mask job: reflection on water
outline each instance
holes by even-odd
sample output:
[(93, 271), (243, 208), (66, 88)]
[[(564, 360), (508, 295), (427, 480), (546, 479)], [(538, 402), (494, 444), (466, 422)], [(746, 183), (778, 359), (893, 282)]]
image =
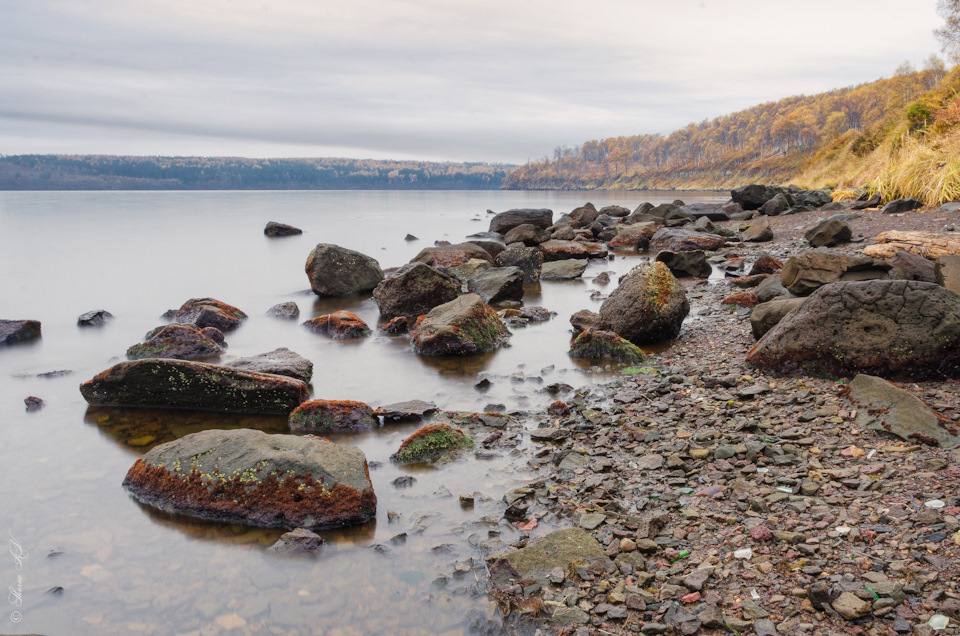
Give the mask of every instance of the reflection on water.
[[(483, 556), (518, 537), (518, 530), (503, 519), (503, 494), (533, 479), (525, 470), (524, 450), (494, 449), (435, 466), (397, 466), (388, 458), (419, 424), (391, 424), (363, 434), (331, 436), (333, 440), (358, 446), (367, 456), (379, 505), (376, 520), (363, 526), (323, 532), (328, 546), (314, 558), (279, 557), (267, 551), (281, 531), (203, 522), (139, 505), (120, 485), (133, 460), (154, 446), (206, 428), (253, 428), (273, 433), (286, 431), (286, 418), (172, 410), (87, 407), (76, 386), (124, 358), (125, 349), (162, 322), (158, 315), (192, 297), (212, 296), (241, 308), (251, 317), (228, 336), (224, 361), (286, 346), (315, 362), (313, 389), (316, 398), (361, 400), (375, 406), (410, 399), (430, 400), (447, 410), (483, 411), (492, 402), (506, 410), (542, 408), (557, 398), (545, 388), (557, 382), (576, 387), (611, 377), (618, 367), (569, 358), (570, 315), (584, 307), (596, 311), (618, 277), (645, 257), (632, 253), (589, 264), (583, 280), (526, 286), (524, 302), (557, 312), (550, 321), (513, 328), (509, 346), (483, 356), (450, 359), (417, 357), (406, 338), (377, 335), (351, 342), (332, 341), (301, 328), (301, 321), (346, 308), (374, 327), (381, 321), (372, 298), (318, 299), (308, 292), (303, 262), (316, 242), (335, 243), (375, 256), (384, 268), (402, 265), (435, 239), (460, 240), (486, 223), (487, 208), (552, 207), (558, 215), (591, 200), (597, 205), (673, 201), (676, 193), (372, 192), (77, 192), (69, 193), (0, 193), (0, 270), (31, 275), (0, 277), (0, 317), (40, 319), (44, 337), (36, 343), (0, 349), (0, 522), (30, 553), (19, 573), (0, 559), (0, 585), (23, 576), (23, 622), (12, 625), (3, 614), (5, 633), (235, 633), (458, 634), (465, 632), (471, 612), (485, 610)], [(76, 316), (103, 307), (117, 317), (101, 329), (78, 329)], [(302, 235), (274, 241), (261, 234), (268, 219), (303, 227)], [(267, 308), (286, 300), (299, 303), (299, 321), (266, 318)], [(480, 441), (496, 430), (469, 420), (456, 420)], [(45, 408), (28, 414), (21, 400), (31, 394), (45, 399)], [(153, 245), (174, 246), (162, 254), (144, 248), (145, 235)], [(557, 526), (549, 517), (534, 532), (540, 535)], [(595, 285), (592, 278), (610, 271), (611, 284)], [(405, 475), (415, 479), (402, 489), (391, 482)], [(473, 495), (473, 507), (460, 506), (460, 493)], [(682, 194), (689, 202), (720, 198)], [(343, 216), (363, 217), (362, 230)], [(405, 242), (407, 232), (424, 240)], [(73, 373), (38, 376), (59, 369)]]

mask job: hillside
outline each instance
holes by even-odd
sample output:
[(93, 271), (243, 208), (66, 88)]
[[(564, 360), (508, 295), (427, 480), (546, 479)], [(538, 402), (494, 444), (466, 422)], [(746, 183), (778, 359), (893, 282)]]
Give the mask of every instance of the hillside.
[[(578, 148), (557, 148), (551, 157), (523, 165), (506, 176), (503, 187), (510, 189), (725, 189), (756, 182), (851, 189), (864, 186), (890, 196), (919, 196), (931, 204), (954, 198), (951, 176), (960, 173), (952, 159), (960, 139), (955, 140), (960, 114), (960, 70), (947, 71), (938, 58), (932, 56), (924, 70), (915, 72), (904, 64), (893, 77), (810, 96), (790, 97), (685, 127), (668, 135), (638, 135), (588, 141)], [(935, 170), (943, 186), (917, 182), (920, 174)]]
[(290, 189), (498, 189), (510, 166), (478, 163), (442, 163), (411, 161), (389, 161), (328, 158), (310, 159), (257, 159), (218, 157), (161, 157), (82, 155), (0, 155), (0, 190), (87, 190), (110, 189), (152, 190), (171, 189), (203, 190)]

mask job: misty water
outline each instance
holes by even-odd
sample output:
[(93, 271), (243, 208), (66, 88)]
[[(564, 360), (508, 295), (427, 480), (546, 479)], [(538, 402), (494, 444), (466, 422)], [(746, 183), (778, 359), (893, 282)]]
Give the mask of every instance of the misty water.
[[(0, 602), (0, 633), (95, 634), (266, 633), (463, 634), (472, 610), (483, 612), (488, 599), (478, 592), (483, 568), (455, 572), (456, 563), (478, 565), (485, 554), (477, 542), (493, 537), (509, 543), (518, 533), (503, 517), (502, 494), (531, 480), (522, 452), (469, 456), (435, 467), (397, 467), (388, 458), (417, 424), (389, 425), (370, 433), (333, 438), (360, 447), (375, 466), (370, 473), (378, 500), (377, 519), (357, 528), (322, 532), (329, 543), (318, 557), (280, 558), (266, 551), (283, 531), (202, 522), (159, 512), (134, 501), (120, 485), (134, 460), (155, 445), (203, 429), (247, 427), (285, 433), (287, 418), (151, 409), (88, 408), (77, 385), (123, 359), (125, 350), (162, 322), (160, 315), (190, 298), (210, 296), (239, 307), (251, 317), (228, 335), (224, 361), (286, 347), (314, 361), (313, 398), (359, 400), (375, 406), (408, 399), (428, 400), (447, 410), (480, 411), (495, 403), (510, 411), (536, 411), (555, 399), (543, 387), (557, 381), (578, 387), (609, 380), (618, 372), (567, 357), (572, 312), (600, 307), (592, 292), (610, 293), (618, 276), (645, 258), (637, 254), (590, 262), (582, 280), (527, 286), (524, 303), (558, 312), (551, 321), (513, 329), (510, 346), (476, 358), (423, 358), (412, 352), (408, 339), (377, 335), (357, 342), (336, 342), (304, 330), (301, 321), (340, 309), (352, 310), (373, 327), (382, 321), (371, 297), (318, 300), (310, 291), (303, 264), (315, 243), (334, 243), (374, 256), (384, 268), (402, 265), (436, 240), (455, 242), (488, 228), (490, 213), (517, 207), (549, 207), (558, 216), (583, 204), (636, 206), (643, 201), (720, 201), (721, 193), (436, 192), (314, 191), (292, 192), (2, 192), (0, 200), (0, 319), (40, 319), (44, 336), (35, 343), (0, 348), (0, 531), (6, 534), (12, 553), (0, 556), (0, 588), (11, 587), (8, 603)], [(304, 235), (278, 239), (265, 238), (262, 227), (271, 219), (304, 228)], [(94, 309), (108, 309), (116, 318), (101, 328), (78, 328), (76, 316)], [(266, 309), (287, 300), (300, 305), (299, 321), (266, 318)], [(28, 414), (22, 400), (31, 394), (46, 400), (45, 408)], [(408, 473), (418, 480), (410, 487), (398, 489), (390, 481)], [(459, 493), (477, 493), (473, 508), (460, 507)], [(600, 288), (591, 279), (606, 270), (615, 282)], [(485, 392), (474, 387), (484, 377), (493, 383)], [(534, 534), (550, 531), (546, 522)]]

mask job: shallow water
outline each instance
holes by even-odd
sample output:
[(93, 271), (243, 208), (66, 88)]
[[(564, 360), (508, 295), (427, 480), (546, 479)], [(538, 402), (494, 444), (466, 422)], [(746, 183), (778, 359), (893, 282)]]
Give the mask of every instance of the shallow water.
[[(618, 276), (640, 261), (640, 255), (590, 263), (583, 280), (528, 286), (524, 302), (558, 312), (553, 321), (514, 329), (509, 347), (476, 358), (437, 359), (415, 356), (407, 340), (377, 336), (358, 342), (334, 342), (301, 329), (299, 322), (330, 311), (347, 308), (375, 326), (378, 310), (370, 298), (319, 300), (310, 293), (303, 262), (316, 242), (336, 243), (376, 257), (384, 268), (402, 265), (435, 240), (461, 241), (468, 234), (488, 229), (488, 210), (549, 206), (557, 217), (591, 199), (596, 205), (673, 201), (677, 193), (441, 192), (310, 192), (94, 192), (0, 193), (0, 318), (41, 320), (42, 341), (0, 349), (0, 531), (26, 552), (18, 564), (11, 554), (0, 558), (0, 585), (19, 589), (0, 610), (0, 633), (221, 633), (326, 633), (463, 633), (468, 611), (485, 607), (473, 584), (483, 577), (480, 542), (511, 541), (516, 531), (502, 518), (501, 495), (528, 480), (520, 453), (481, 458), (470, 456), (434, 468), (394, 466), (388, 457), (417, 426), (406, 424), (334, 440), (358, 445), (376, 466), (371, 472), (379, 506), (376, 520), (361, 527), (323, 533), (329, 544), (319, 557), (281, 559), (265, 551), (281, 532), (199, 522), (149, 509), (132, 500), (119, 485), (133, 461), (152, 446), (206, 428), (252, 427), (271, 432), (286, 431), (285, 418), (144, 409), (88, 408), (76, 386), (122, 359), (125, 349), (161, 322), (160, 314), (192, 297), (211, 296), (241, 308), (251, 316), (240, 329), (227, 334), (227, 360), (285, 346), (314, 361), (314, 397), (359, 400), (375, 406), (405, 399), (429, 399), (445, 409), (475, 411), (497, 403), (509, 410), (538, 410), (555, 399), (542, 388), (556, 381), (578, 386), (609, 379), (614, 372), (568, 358), (569, 316), (579, 309), (600, 307), (591, 292), (613, 290), (590, 282), (603, 270)], [(268, 307), (289, 299), (300, 305), (300, 320), (285, 322), (263, 316)], [(304, 228), (303, 236), (269, 240), (261, 231), (270, 219)], [(117, 317), (103, 328), (78, 328), (76, 316), (102, 307)], [(26, 414), (22, 399), (35, 394), (47, 402), (41, 411)], [(721, 200), (717, 193), (681, 193), (686, 202)], [(410, 487), (399, 489), (389, 482), (408, 473), (418, 480)], [(478, 493), (473, 508), (461, 508), (457, 494)], [(474, 560), (475, 570), (456, 574), (453, 563)], [(484, 376), (493, 386), (482, 392), (473, 387)], [(421, 239), (405, 242), (407, 232)]]

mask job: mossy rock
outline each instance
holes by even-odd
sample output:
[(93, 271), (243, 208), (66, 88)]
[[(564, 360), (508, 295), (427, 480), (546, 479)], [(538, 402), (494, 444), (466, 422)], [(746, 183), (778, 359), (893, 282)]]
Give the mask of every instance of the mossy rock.
[(637, 364), (643, 361), (646, 357), (642, 350), (632, 343), (612, 332), (592, 329), (588, 328), (574, 339), (569, 352), (570, 357), (592, 359), (609, 360), (626, 364)]
[(475, 446), (474, 441), (461, 430), (444, 423), (433, 423), (419, 429), (402, 443), (397, 453), (391, 456), (392, 460), (399, 463), (434, 461), (450, 456), (461, 450)]
[(510, 335), (509, 331), (491, 307), (484, 302), (480, 296), (470, 293), (434, 308), (418, 322), (412, 334), (412, 341), (414, 349), (418, 354), (431, 356), (454, 355), (474, 355), (489, 352), (500, 346)]
[(379, 422), (373, 414), (373, 409), (368, 405), (361, 402), (345, 400), (312, 400), (302, 404), (291, 413), (289, 419), (290, 431), (311, 433), (320, 432), (359, 431), (375, 428)]

